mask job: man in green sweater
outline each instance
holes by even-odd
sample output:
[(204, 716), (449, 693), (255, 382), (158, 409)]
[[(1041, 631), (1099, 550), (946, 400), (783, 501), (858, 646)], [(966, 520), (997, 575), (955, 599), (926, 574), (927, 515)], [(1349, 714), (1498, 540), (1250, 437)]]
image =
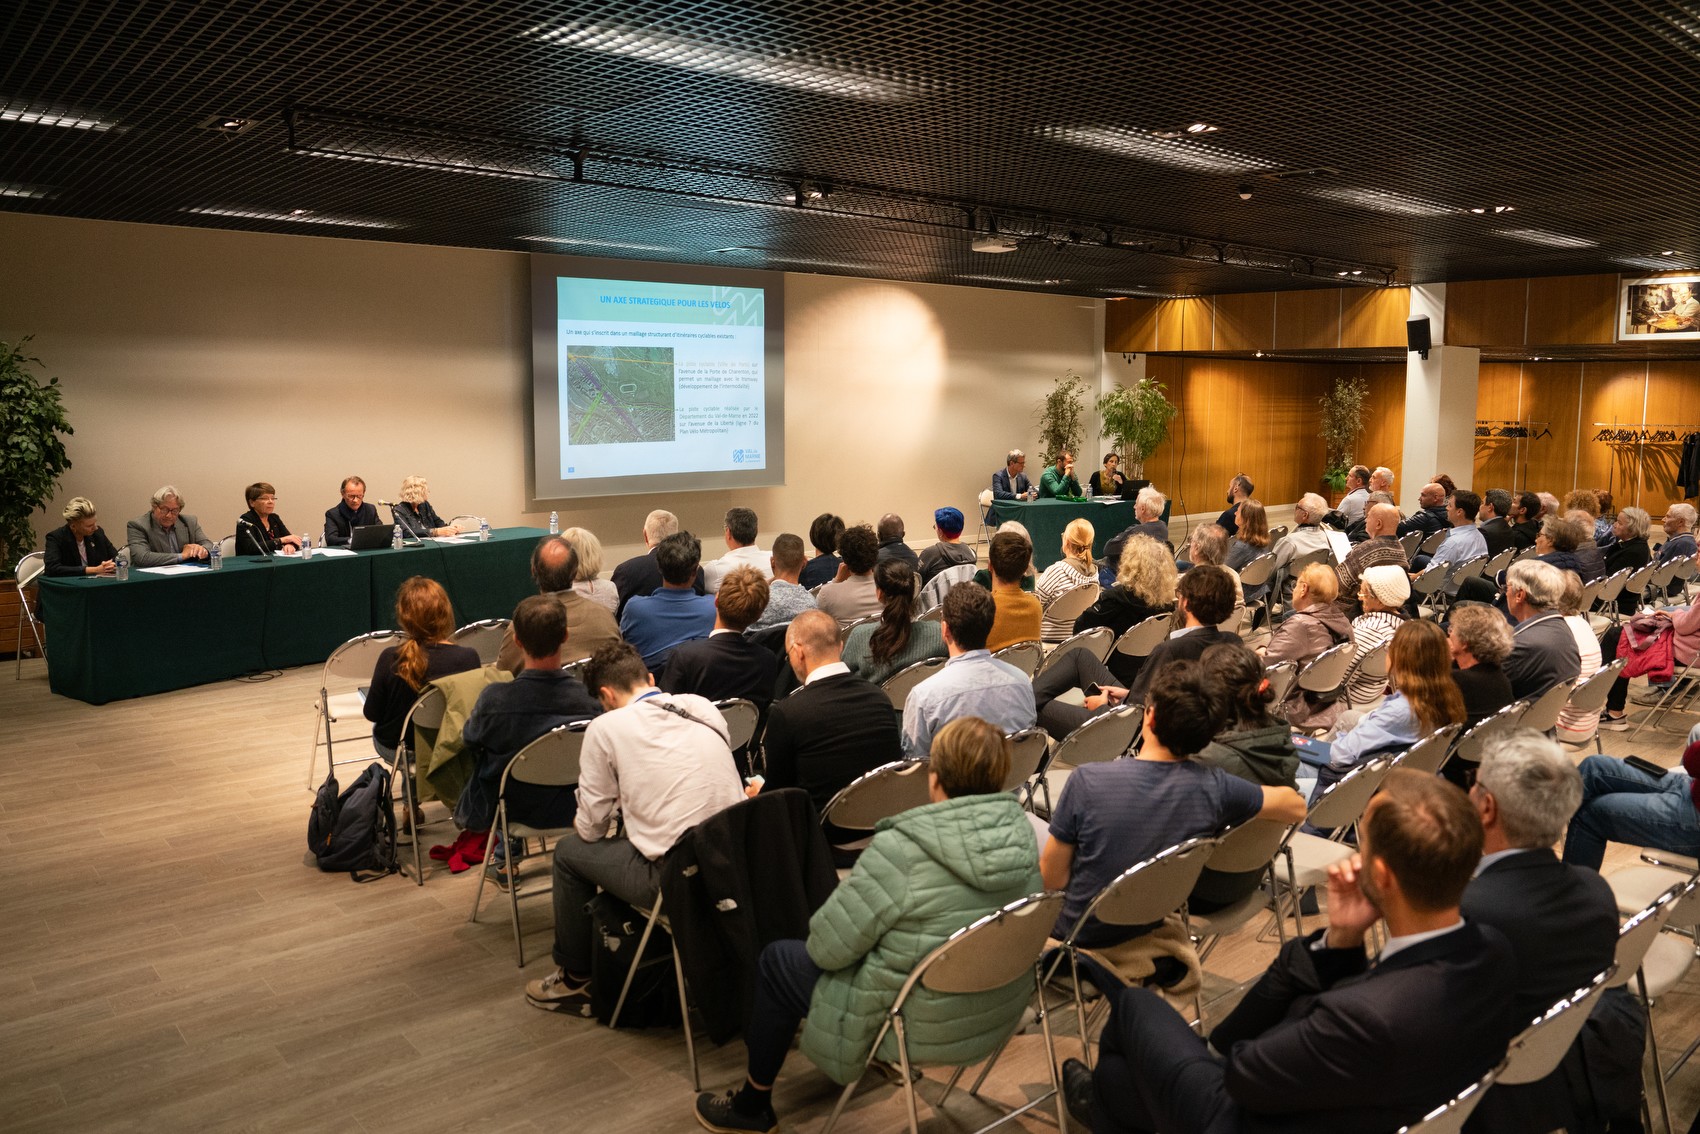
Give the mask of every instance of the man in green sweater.
[(1080, 483), (1074, 473), (1075, 460), (1073, 454), (1066, 449), (1058, 454), (1055, 464), (1045, 469), (1042, 474), (1039, 489), (1039, 499), (1058, 498), (1082, 498), (1083, 494)]

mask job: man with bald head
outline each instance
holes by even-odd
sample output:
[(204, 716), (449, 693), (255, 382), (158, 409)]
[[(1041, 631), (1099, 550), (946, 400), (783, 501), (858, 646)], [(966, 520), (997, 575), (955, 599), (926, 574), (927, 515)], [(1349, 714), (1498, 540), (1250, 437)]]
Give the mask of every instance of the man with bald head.
[(1328, 510), (1327, 502), (1317, 493), (1306, 493), (1294, 506), (1295, 529), (1276, 543), (1273, 550), (1275, 571), (1281, 582), (1280, 600), (1284, 603), (1290, 602), (1296, 579), (1295, 574), (1289, 570), (1289, 565), (1296, 556), (1328, 548), (1330, 544), (1321, 524)]
[[(619, 628), (609, 611), (572, 588), (578, 569), (577, 555), (567, 540), (559, 536), (549, 536), (540, 541), (534, 550), (531, 561), (531, 574), (539, 593), (554, 598), (566, 612), (568, 637), (561, 650), (561, 665), (587, 658), (601, 645), (622, 640)], [(511, 625), (505, 631), (497, 662), (499, 667), (517, 675), (525, 668), (525, 655)]]
[(906, 543), (906, 527), (902, 518), (894, 513), (887, 513), (880, 518), (876, 531), (878, 542), (878, 560), (896, 559), (906, 564), (919, 575), (920, 569), (918, 554)]
[[(655, 510), (648, 513), (641, 532), (648, 552), (622, 562), (613, 571), (611, 577), (618, 595), (617, 617), (623, 615), (627, 602), (633, 597), (649, 596), (662, 587), (662, 575), (657, 559), (657, 550), (662, 541), (680, 530), (679, 521), (673, 513), (663, 510)], [(705, 575), (699, 565), (694, 583), (694, 592), (699, 595), (706, 594)]]
[(1355, 545), (1344, 561), (1335, 568), (1340, 581), (1340, 593), (1334, 604), (1354, 618), (1362, 612), (1358, 586), (1364, 572), (1373, 566), (1390, 565), (1409, 571), (1409, 560), (1394, 534), (1399, 524), (1399, 511), (1392, 503), (1378, 503), (1370, 506), (1365, 515), (1366, 540)]
[(1423, 486), (1419, 496), (1419, 509), (1408, 519), (1399, 524), (1395, 534), (1400, 537), (1414, 531), (1419, 532), (1425, 537), (1448, 527), (1445, 490), (1441, 485), (1431, 482)]
[(764, 741), (766, 760), (764, 787), (800, 787), (809, 794), (817, 809), (823, 809), (834, 794), (864, 772), (902, 758), (898, 718), (887, 695), (876, 686), (853, 673), (842, 662), (838, 620), (823, 611), (811, 610), (798, 614), (790, 623), (785, 640), (787, 658), (802, 687), (774, 704), (769, 714)]

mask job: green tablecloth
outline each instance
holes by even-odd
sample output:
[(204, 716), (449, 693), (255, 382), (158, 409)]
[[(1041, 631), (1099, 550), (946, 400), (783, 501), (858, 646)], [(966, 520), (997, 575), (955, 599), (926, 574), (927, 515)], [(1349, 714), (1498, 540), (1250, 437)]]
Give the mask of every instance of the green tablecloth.
[(217, 572), (201, 570), (192, 575), (158, 576), (134, 570), (126, 582), (100, 578), (41, 578), (40, 607), (47, 631), (50, 686), (54, 692), (95, 704), (221, 680), (252, 672), (321, 662), (342, 642), (375, 629), (394, 628), (394, 597), (403, 579), (416, 574), (434, 578), (448, 589), (458, 626), (485, 618), (509, 617), (515, 604), (535, 590), (528, 561), (542, 529), (515, 528), (493, 531), (489, 543), (439, 544), (312, 559), (233, 557)]
[(1035, 568), (1041, 571), (1062, 557), (1061, 543), (1063, 533), (1070, 520), (1083, 517), (1093, 524), (1094, 531), (1093, 556), (1102, 557), (1104, 545), (1117, 534), (1135, 523), (1132, 501), (1118, 500), (1106, 503), (1088, 501), (1076, 503), (1051, 499), (1031, 501), (998, 500), (993, 502), (991, 513), (995, 525), (1014, 520), (1024, 525), (1033, 539)]

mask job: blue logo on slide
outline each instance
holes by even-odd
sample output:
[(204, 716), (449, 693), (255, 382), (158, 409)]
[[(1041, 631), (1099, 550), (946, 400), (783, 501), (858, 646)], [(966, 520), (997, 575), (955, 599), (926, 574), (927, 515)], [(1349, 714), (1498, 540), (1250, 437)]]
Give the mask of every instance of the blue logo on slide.
[(575, 467), (569, 466), (566, 471), (569, 475), (575, 473)]
[(735, 463), (742, 463), (744, 459), (744, 450), (738, 449), (733, 452), (732, 458)]

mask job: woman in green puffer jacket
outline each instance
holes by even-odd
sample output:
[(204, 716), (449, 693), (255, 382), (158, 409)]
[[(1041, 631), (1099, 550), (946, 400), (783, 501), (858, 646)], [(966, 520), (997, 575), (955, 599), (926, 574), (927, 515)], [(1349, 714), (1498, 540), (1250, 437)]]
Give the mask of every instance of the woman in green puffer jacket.
[[(913, 968), (956, 930), (1042, 888), (1034, 830), (1013, 796), (1000, 790), (1011, 760), (1008, 741), (996, 726), (971, 716), (953, 721), (938, 733), (930, 750), (930, 804), (881, 821), (853, 871), (811, 919), (809, 939), (773, 942), (762, 952), (755, 1001), (744, 1035), (749, 1050), (748, 1079), (737, 1091), (699, 1094), (695, 1111), (704, 1128), (718, 1132), (775, 1131), (770, 1092), (800, 1021), (803, 1052), (839, 1084), (858, 1078), (886, 1014)], [(989, 1055), (1017, 1023), (1031, 995), (1031, 982), (1020, 979), (1003, 988), (979, 994), (945, 995), (916, 988), (904, 1008), (911, 1062), (969, 1064)], [(896, 1060), (895, 1035), (887, 1033), (879, 1057)]]

